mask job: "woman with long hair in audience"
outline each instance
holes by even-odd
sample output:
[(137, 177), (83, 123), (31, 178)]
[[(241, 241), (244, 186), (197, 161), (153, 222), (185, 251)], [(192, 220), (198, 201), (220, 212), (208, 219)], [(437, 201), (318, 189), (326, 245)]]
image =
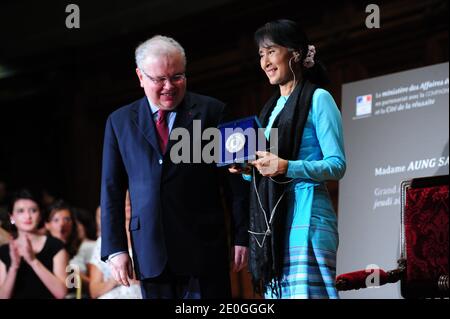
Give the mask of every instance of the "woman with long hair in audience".
[[(45, 226), (50, 235), (61, 240), (69, 254), (69, 264), (71, 267), (70, 271), (80, 276), (82, 287), (82, 292), (87, 292), (89, 284), (89, 275), (87, 265), (84, 261), (88, 262), (87, 258), (80, 255), (88, 254), (90, 253), (85, 253), (85, 249), (81, 249), (82, 247), (83, 238), (80, 238), (78, 229), (78, 224), (72, 207), (63, 200), (60, 199), (55, 201), (49, 206)], [(66, 298), (76, 298), (76, 290), (72, 289)]]
[(15, 238), (8, 244), (0, 246), (0, 299), (16, 298), (20, 299), (27, 298), (37, 299), (44, 298), (64, 298), (67, 292), (65, 283), (68, 255), (61, 241), (53, 237), (39, 234), (38, 229), (41, 219), (41, 211), (37, 199), (28, 190), (23, 190), (16, 193), (13, 197), (9, 209), (10, 222), (14, 226)]
[(48, 207), (45, 226), (50, 235), (61, 240), (64, 244), (70, 258), (73, 258), (77, 254), (81, 241), (78, 234), (78, 229), (73, 211), (65, 201), (61, 200), (57, 200)]
[(86, 210), (78, 208), (72, 208), (75, 216), (75, 220), (77, 227), (78, 236), (81, 242), (76, 255), (68, 262), (72, 266), (76, 266), (79, 270), (83, 284), (82, 295), (77, 297), (85, 298), (89, 298), (89, 287), (90, 275), (88, 267), (96, 242), (95, 239), (97, 238), (95, 220), (94, 216)]

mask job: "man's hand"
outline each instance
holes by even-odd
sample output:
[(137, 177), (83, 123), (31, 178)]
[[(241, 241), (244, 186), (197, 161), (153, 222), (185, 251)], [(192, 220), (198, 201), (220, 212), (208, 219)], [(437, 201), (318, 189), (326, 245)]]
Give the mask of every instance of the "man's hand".
[(228, 169), (229, 172), (233, 174), (250, 174), (251, 172), (251, 165), (247, 163), (245, 166), (240, 165), (236, 164), (232, 164)]
[(244, 268), (247, 264), (248, 256), (248, 248), (244, 246), (235, 245), (233, 251), (233, 256), (234, 260), (233, 265), (233, 271), (238, 272)]
[(133, 272), (131, 259), (127, 253), (121, 253), (111, 258), (108, 263), (109, 263), (112, 274), (114, 278), (118, 283), (123, 285), (129, 287), (130, 285), (129, 279), (133, 279)]

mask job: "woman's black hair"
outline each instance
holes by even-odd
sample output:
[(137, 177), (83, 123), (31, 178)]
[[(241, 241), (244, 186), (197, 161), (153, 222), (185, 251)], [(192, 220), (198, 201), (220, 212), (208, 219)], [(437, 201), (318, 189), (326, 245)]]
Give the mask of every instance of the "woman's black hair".
[[(41, 217), (42, 217), (41, 205), (41, 204), (38, 198), (31, 190), (24, 188), (16, 191), (12, 194), (8, 204), (8, 214), (11, 216), (13, 213), (14, 206), (17, 201), (20, 200), (24, 199), (26, 200), (30, 200), (36, 203), (39, 209), (39, 213)], [(3, 227), (8, 231), (12, 233), (14, 237), (17, 235), (17, 229), (15, 225), (11, 224), (10, 220), (8, 220), (6, 225), (2, 226)], [(39, 228), (43, 226), (43, 218), (42, 218), (41, 218), (39, 222), (38, 227)]]
[(72, 222), (72, 228), (69, 236), (65, 244), (65, 247), (68, 253), (70, 258), (74, 257), (76, 255), (81, 244), (81, 241), (78, 234), (77, 226), (75, 216), (72, 209), (70, 205), (68, 205), (64, 200), (60, 199), (50, 205), (47, 209), (46, 218), (46, 222), (50, 222), (54, 214), (59, 211), (65, 210), (69, 211)]
[(312, 82), (321, 85), (328, 83), (329, 79), (325, 68), (322, 63), (318, 61), (316, 56), (314, 66), (310, 68), (303, 67), (303, 62), (307, 55), (309, 42), (307, 36), (298, 23), (291, 20), (283, 19), (279, 19), (266, 23), (255, 32), (254, 37), (257, 47), (266, 47), (272, 44), (274, 44), (285, 47), (293, 51), (298, 51), (301, 57), (300, 62), (302, 69), (303, 76)]
[(91, 240), (96, 240), (97, 238), (96, 233), (97, 235), (95, 216), (86, 210), (81, 208), (77, 208), (73, 207), (73, 211), (76, 219), (78, 222), (82, 224), (85, 229), (86, 233), (86, 237)]
[(307, 36), (297, 23), (293, 21), (285, 19), (281, 19), (266, 23), (255, 32), (255, 41), (257, 45), (264, 47), (272, 44), (276, 44), (287, 48), (299, 52), (303, 61), (306, 56), (309, 42)]
[(17, 201), (22, 199), (26, 199), (34, 201), (38, 206), (40, 209), (40, 202), (35, 194), (28, 189), (20, 189), (12, 194), (11, 199), (9, 202), (8, 211), (10, 215), (12, 215), (14, 206)]

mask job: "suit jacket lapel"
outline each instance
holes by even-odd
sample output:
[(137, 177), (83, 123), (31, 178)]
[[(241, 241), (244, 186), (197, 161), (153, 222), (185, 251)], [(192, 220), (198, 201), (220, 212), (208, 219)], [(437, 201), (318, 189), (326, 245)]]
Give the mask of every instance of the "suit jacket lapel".
[(136, 114), (135, 123), (145, 138), (154, 149), (160, 154), (161, 154), (156, 134), (156, 130), (155, 126), (148, 102), (147, 98), (145, 97), (140, 100), (135, 110)]
[[(177, 109), (177, 115), (172, 129), (172, 133), (176, 128), (182, 128), (187, 129), (190, 135), (190, 144), (192, 143), (192, 138), (193, 130), (191, 129), (194, 119), (200, 119), (199, 111), (198, 108), (195, 108), (195, 102), (192, 98), (189, 93), (186, 93), (185, 99), (182, 102)], [(172, 140), (169, 138), (167, 149), (164, 160), (165, 163), (163, 173), (162, 180), (163, 182), (168, 180), (175, 176), (178, 168), (183, 165), (177, 165), (172, 163), (170, 157), (170, 153), (171, 147), (180, 140)], [(191, 147), (191, 154), (193, 150), (191, 145), (188, 146)], [(192, 153), (191, 158), (192, 160)]]
[[(196, 118), (197, 114), (195, 107), (195, 103), (192, 99), (189, 93), (187, 92), (181, 104), (177, 107), (176, 111), (177, 113), (174, 124), (173, 123), (172, 131), (177, 128), (184, 128), (189, 130), (189, 128), (192, 124), (194, 118)], [(172, 140), (169, 138), (166, 155), (170, 156), (170, 150), (173, 145), (178, 141)]]

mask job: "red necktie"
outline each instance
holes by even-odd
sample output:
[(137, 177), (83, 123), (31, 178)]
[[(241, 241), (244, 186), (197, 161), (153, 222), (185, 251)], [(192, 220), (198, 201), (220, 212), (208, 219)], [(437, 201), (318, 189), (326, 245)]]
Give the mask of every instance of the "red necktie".
[(161, 152), (164, 154), (166, 150), (166, 147), (168, 142), (169, 132), (167, 122), (167, 117), (168, 111), (163, 110), (159, 109), (158, 112), (158, 118), (156, 122), (156, 127), (158, 135), (158, 139)]

